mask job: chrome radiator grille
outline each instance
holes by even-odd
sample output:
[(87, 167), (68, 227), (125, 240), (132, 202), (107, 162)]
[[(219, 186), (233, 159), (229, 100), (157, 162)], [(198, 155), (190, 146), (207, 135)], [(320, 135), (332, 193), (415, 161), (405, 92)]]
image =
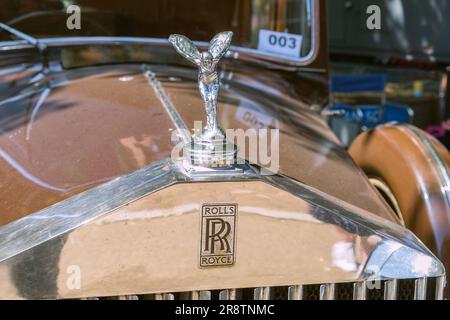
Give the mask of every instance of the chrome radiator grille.
[(88, 299), (149, 300), (442, 300), (444, 295), (444, 289), (446, 281), (445, 277), (427, 278), (401, 280), (371, 281), (328, 284), (306, 285), (300, 285), (281, 287), (268, 287), (237, 289), (231, 289), (204, 291), (196, 291), (176, 293), (168, 293), (141, 295), (129, 295), (100, 298), (96, 297)]

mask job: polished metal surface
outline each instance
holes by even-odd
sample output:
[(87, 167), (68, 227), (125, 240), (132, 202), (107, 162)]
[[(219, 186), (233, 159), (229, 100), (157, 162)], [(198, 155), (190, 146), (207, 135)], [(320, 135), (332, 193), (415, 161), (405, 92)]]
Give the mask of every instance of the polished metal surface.
[(397, 299), (398, 287), (398, 283), (397, 279), (393, 279), (393, 280), (386, 281), (384, 285), (384, 300), (395, 300)]
[(441, 183), (441, 192), (448, 200), (447, 206), (447, 210), (450, 211), (450, 175), (448, 167), (436, 150), (430, 142), (429, 138), (428, 138), (419, 130), (415, 127), (411, 125), (405, 126), (415, 134), (422, 144), (424, 148), (429, 155), (430, 159), (432, 159), (434, 167)]
[(0, 28), (17, 37), (24, 40), (34, 46), (39, 47), (39, 40), (26, 34), (21, 32), (20, 31), (5, 24), (0, 22)]
[(181, 35), (170, 35), (169, 42), (174, 46), (178, 53), (196, 65), (199, 69), (198, 80), (199, 89), (207, 117), (206, 126), (203, 133), (205, 141), (219, 135), (224, 138), (223, 133), (220, 129), (217, 123), (217, 103), (220, 86), (220, 82), (217, 70), (217, 65), (222, 57), (229, 49), (233, 33), (231, 32), (223, 32), (216, 35), (211, 41), (207, 51), (200, 53), (191, 40)]
[(365, 281), (361, 281), (363, 282), (358, 282), (354, 283), (353, 292), (353, 300), (366, 300), (367, 298), (367, 282)]
[(219, 299), (222, 300), (236, 300), (236, 289), (228, 289), (220, 291), (219, 295)]
[(435, 299), (436, 300), (443, 300), (444, 298), (444, 291), (446, 284), (446, 277), (444, 276), (440, 277), (439, 276), (436, 280)]
[[(329, 284), (300, 285), (285, 287), (272, 287), (242, 288), (218, 290), (196, 291), (172, 293), (135, 295), (103, 297), (95, 297), (81, 298), (85, 300), (113, 299), (126, 300), (161, 300), (165, 299), (178, 300), (354, 300), (353, 295), (356, 297), (359, 293), (351, 288), (360, 286), (356, 283), (327, 283)], [(393, 279), (385, 282), (384, 287), (370, 287), (365, 289), (365, 296), (359, 296), (360, 300), (413, 300), (415, 293), (415, 287), (405, 283), (420, 279), (402, 280)], [(422, 294), (428, 299), (443, 300), (438, 297), (440, 287), (431, 286)], [(433, 282), (439, 280), (439, 278), (428, 278), (425, 280)], [(398, 287), (402, 287), (399, 291)]]
[(415, 280), (415, 285), (414, 300), (426, 300), (427, 296), (427, 278), (423, 277), (425, 278), (422, 278)]
[(192, 291), (191, 294), (191, 300), (211, 300), (211, 292), (209, 291)]
[[(180, 171), (178, 165), (173, 163), (169, 160), (165, 160), (122, 177), (113, 180), (96, 188), (91, 189), (33, 214), (6, 225), (0, 228), (0, 241), (1, 245), (0, 256), (0, 262), (40, 244), (72, 230), (142, 197), (178, 182), (190, 181), (192, 179)], [(218, 176), (212, 175), (198, 177), (196, 181), (218, 181), (254, 179), (258, 177), (248, 165), (239, 175)]]
[(294, 286), (290, 286), (288, 289), (288, 299), (291, 300), (303, 300), (303, 293), (304, 293), (302, 285), (296, 285)]
[(160, 100), (170, 118), (175, 125), (178, 131), (178, 134), (181, 135), (182, 139), (186, 142), (190, 141), (189, 130), (174, 106), (171, 101), (160, 82), (156, 77), (155, 73), (152, 71), (148, 65), (144, 65), (143, 68), (144, 74), (155, 93)]
[(191, 141), (184, 147), (185, 157), (193, 166), (206, 167), (228, 167), (233, 166), (236, 162), (237, 148), (233, 144), (228, 142), (223, 131), (219, 126), (217, 122), (217, 112), (218, 98), (220, 87), (220, 80), (217, 70), (217, 66), (220, 60), (229, 49), (233, 33), (228, 31), (220, 33), (213, 37), (207, 51), (200, 53), (191, 40), (184, 36), (175, 34), (169, 37), (169, 42), (174, 46), (178, 53), (194, 64), (198, 67), (198, 85), (206, 115), (206, 126), (194, 134), (192, 143)]
[[(172, 148), (170, 141), (171, 132), (177, 128), (157, 94), (142, 72), (142, 65), (120, 65), (73, 69), (48, 76), (58, 85), (49, 94), (39, 109), (33, 123), (32, 135), (28, 141), (21, 133), (29, 126), (30, 107), (46, 86), (36, 90), (33, 85), (27, 89), (28, 94), (15, 97), (2, 104), (1, 117), (6, 120), (1, 123), (0, 145), (5, 156), (0, 162), (0, 170), (9, 188), (3, 188), (4, 197), (12, 200), (1, 204), (0, 225), (39, 210), (113, 178), (132, 172), (157, 161), (170, 157)], [(278, 89), (281, 83), (289, 91), (296, 90), (290, 82), (277, 78), (277, 74), (265, 71), (263, 79), (254, 77), (259, 71), (242, 68), (232, 78), (224, 77), (218, 116), (219, 121), (227, 128), (251, 129), (272, 127), (280, 129), (280, 172), (378, 215), (394, 220), (396, 215), (383, 203), (362, 172), (339, 145), (325, 123), (315, 114), (308, 111), (301, 99), (295, 102)], [(193, 70), (162, 65), (152, 65), (151, 69), (166, 95), (188, 128), (192, 130), (194, 121), (202, 118), (201, 106), (202, 102), (196, 87), (196, 74)], [(24, 205), (19, 209), (11, 203), (16, 201)], [(90, 134), (79, 136), (88, 127)], [(103, 126), (98, 123), (99, 118), (103, 119)], [(274, 93), (267, 94), (269, 86)], [(311, 91), (303, 89), (305, 95)], [(68, 173), (67, 166), (73, 169)], [(42, 165), (51, 162), (51, 166)]]
[(154, 299), (157, 300), (174, 300), (174, 295), (170, 293), (164, 293), (162, 294), (155, 294)]
[(271, 287), (261, 287), (259, 288), (255, 288), (254, 291), (254, 300), (270, 300)]
[(118, 299), (116, 300), (139, 300), (138, 296), (136, 295), (121, 295), (123, 296), (118, 296)]
[[(316, 32), (312, 42), (317, 43), (306, 56), (298, 59), (293, 59), (260, 52), (258, 50), (235, 46), (230, 46), (230, 54), (226, 55), (226, 58), (247, 61), (266, 66), (271, 66), (282, 69), (292, 70), (293, 67), (306, 67), (314, 61), (319, 53), (319, 35), (320, 25), (312, 27)], [(135, 45), (155, 46), (162, 47), (168, 46), (167, 40), (158, 38), (121, 37), (110, 37), (105, 36), (101, 37), (83, 37), (39, 38), (39, 43), (47, 48), (57, 48), (63, 46), (84, 46), (95, 45), (112, 46)], [(23, 49), (34, 47), (30, 45), (28, 41), (17, 40), (15, 41), (8, 41), (0, 42), (0, 51)], [(209, 43), (201, 41), (195, 41), (192, 43), (200, 48), (208, 48)], [(318, 69), (314, 71), (326, 71), (323, 69)]]
[(0, 241), (1, 245), (0, 256), (0, 262), (74, 229), (119, 207), (150, 193), (175, 183), (176, 179), (168, 161), (163, 161), (131, 174), (114, 180), (97, 188), (92, 189), (33, 214), (9, 224), (0, 228)]
[[(344, 152), (337, 147), (314, 115), (298, 108), (297, 113), (290, 113), (290, 121), (306, 119), (293, 129), (281, 118), (271, 119), (283, 130), (284, 146), (281, 174), (269, 177), (259, 176), (257, 168), (247, 166), (237, 173), (221, 175), (213, 172), (198, 176), (189, 176), (168, 159), (79, 194), (1, 227), (0, 291), (4, 296), (15, 298), (87, 297), (183, 291), (199, 291), (230, 288), (301, 285), (364, 280), (373, 275), (373, 266), (382, 266), (378, 276), (384, 279), (413, 278), (444, 275), (441, 265), (413, 235), (396, 224), (384, 219), (381, 203), (371, 197), (368, 185)], [(152, 141), (160, 134), (166, 137), (175, 125), (168, 117), (166, 110), (143, 74), (140, 66), (129, 66), (117, 73), (96, 74), (101, 70), (111, 71), (111, 67), (78, 70), (78, 81), (61, 82), (57, 90), (52, 90), (40, 108), (27, 144), (33, 146), (43, 129), (55, 129), (38, 114), (69, 95), (74, 102), (81, 93), (95, 96), (95, 105), (88, 100), (78, 104), (76, 108), (66, 108), (52, 115), (66, 126), (60, 130), (43, 133), (39, 146), (46, 146), (53, 136), (64, 136), (70, 126), (63, 121), (74, 114), (84, 124), (90, 122), (81, 116), (92, 118), (91, 110), (105, 100), (105, 108), (111, 110), (111, 101), (130, 104), (129, 89), (138, 94), (130, 107), (111, 113), (97, 112), (105, 116), (114, 115), (120, 119), (134, 110), (151, 110), (161, 121), (149, 127), (146, 120), (144, 128), (152, 131)], [(197, 267), (198, 225), (196, 221), (197, 205), (205, 201), (237, 201), (241, 211), (237, 230), (240, 244), (237, 249), (237, 264), (229, 270), (220, 270), (224, 278), (214, 270), (201, 273)], [(171, 81), (159, 75), (162, 67), (152, 66), (152, 70), (183, 121), (190, 128), (192, 119), (198, 117), (188, 107), (200, 101), (196, 94), (195, 81)], [(0, 165), (8, 181), (21, 181), (10, 168), (21, 168), (21, 173), (32, 180), (27, 184), (26, 195), (36, 192), (35, 182), (59, 187), (69, 184), (49, 184), (48, 175), (40, 180), (38, 168), (17, 166), (21, 141), (2, 134), (0, 141), (9, 162)], [(249, 113), (256, 107), (270, 114), (255, 97), (236, 86), (224, 90), (226, 99), (221, 109), (228, 112), (228, 127), (240, 127), (238, 113), (230, 111), (241, 108)], [(82, 265), (83, 280), (90, 285), (77, 292), (65, 287), (66, 269), (72, 265)], [(103, 156), (93, 171), (110, 168), (114, 155), (112, 151), (107, 159)], [(56, 143), (54, 150), (62, 149), (72, 159), (79, 148)], [(98, 133), (105, 134), (107, 147), (112, 141), (111, 129), (100, 127)], [(250, 105), (230, 103), (231, 97), (244, 97)], [(33, 278), (33, 273), (23, 270), (30, 266), (48, 278)], [(73, 126), (71, 140), (80, 139), (78, 126)], [(152, 157), (170, 154), (170, 146), (166, 146)], [(69, 163), (56, 154), (55, 167)], [(184, 256), (187, 263), (169, 263), (166, 259), (177, 260)], [(113, 93), (100, 91), (105, 84), (114, 88)], [(160, 272), (160, 268), (172, 270), (171, 276)], [(169, 75), (181, 77), (186, 74), (169, 71)], [(137, 133), (119, 134), (121, 140)], [(86, 73), (95, 72), (95, 77), (85, 79)], [(74, 77), (71, 71), (57, 77)], [(316, 236), (321, 237), (322, 242), (310, 241)], [(173, 229), (178, 237), (167, 237)], [(308, 259), (312, 251), (317, 259)], [(138, 112), (134, 122), (143, 116)], [(252, 230), (267, 230), (263, 234)], [(14, 109), (2, 108), (3, 113)], [(301, 160), (293, 157), (301, 153)], [(159, 229), (164, 234), (154, 235)], [(47, 146), (46, 153), (54, 151)], [(421, 261), (419, 270), (415, 261)], [(163, 120), (169, 123), (158, 126)], [(186, 257), (186, 251), (194, 253)]]
[[(160, 136), (165, 142), (173, 129), (192, 128), (192, 120), (198, 119), (199, 113), (192, 107), (201, 102), (197, 95), (192, 71), (165, 65), (144, 66), (144, 74), (139, 67), (123, 65), (116, 67), (109, 66), (57, 72), (49, 78), (58, 79), (58, 89), (47, 92), (45, 88), (32, 92), (43, 98), (30, 122), (25, 116), (14, 114), (10, 98), (2, 102), (2, 112), (13, 114), (17, 128), (2, 122), (0, 170), (9, 184), (24, 192), (8, 193), (33, 196), (40, 210), (30, 214), (31, 205), (14, 198), (14, 203), (24, 203), (23, 213), (11, 213), (10, 223), (0, 227), (0, 298), (33, 298), (136, 297), (154, 294), (154, 299), (170, 299), (187, 292), (194, 298), (211, 298), (211, 290), (219, 290), (221, 298), (233, 299), (242, 294), (243, 290), (227, 288), (255, 288), (254, 298), (267, 299), (283, 286), (290, 298), (301, 299), (307, 286), (322, 285), (318, 296), (325, 298), (335, 298), (339, 289), (334, 283), (356, 282), (355, 297), (365, 299), (367, 294), (366, 280), (373, 278), (390, 281), (398, 279), (424, 279), (428, 277), (445, 277), (442, 265), (415, 236), (397, 224), (393, 214), (386, 207), (317, 114), (307, 111), (308, 99), (299, 102), (282, 92), (294, 91), (289, 83), (267, 70), (256, 79), (254, 69), (235, 71), (224, 76), (223, 101), (216, 116), (230, 128), (276, 127), (280, 129), (283, 145), (280, 174), (268, 177), (258, 175), (260, 167), (247, 165), (228, 172), (210, 170), (194, 176), (168, 158), (171, 145), (156, 142)], [(199, 212), (202, 202), (239, 203), (237, 260), (232, 268), (198, 269)], [(166, 40), (98, 38), (41, 40), (49, 49), (90, 44), (100, 45), (148, 44), (167, 46)], [(135, 122), (149, 114), (153, 122), (145, 121), (136, 131), (116, 130), (116, 124)], [(73, 267), (81, 272), (81, 286), (74, 288), (68, 285)], [(87, 154), (94, 156), (88, 157), (89, 171), (79, 179), (77, 163), (85, 159)], [(81, 130), (92, 130), (88, 141), (77, 144)], [(135, 171), (126, 157), (130, 150), (141, 169)], [(18, 42), (0, 44), (0, 51), (16, 50)], [(14, 103), (28, 105), (31, 98), (20, 93)], [(58, 170), (69, 163), (74, 172), (57, 175)], [(20, 129), (32, 126), (27, 139), (21, 140)], [(98, 126), (99, 116), (108, 117), (110, 126)], [(80, 148), (93, 146), (96, 152), (76, 153)], [(92, 182), (107, 181), (117, 175), (121, 176), (99, 186), (92, 188)], [(269, 93), (262, 91), (264, 82), (273, 88)], [(75, 177), (78, 188), (74, 191), (69, 178)], [(100, 152), (96, 146), (109, 146), (108, 153)], [(118, 163), (121, 169), (111, 173), (110, 168)], [(68, 154), (69, 160), (65, 159), (53, 150)], [(98, 152), (102, 157), (97, 163), (92, 159)], [(102, 133), (107, 139), (103, 143), (97, 139)], [(46, 153), (39, 158), (35, 153), (45, 149)], [(136, 115), (129, 121), (123, 121), (128, 114)], [(27, 157), (34, 158), (31, 163), (20, 160)], [(126, 153), (120, 148), (120, 144), (128, 146)], [(56, 131), (52, 125), (63, 123)], [(315, 11), (319, 1), (313, 1)], [(102, 180), (96, 174), (102, 170)], [(44, 162), (45, 167), (33, 166)], [(71, 132), (69, 140), (63, 135)], [(210, 75), (222, 77), (214, 71)], [(68, 123), (63, 119), (77, 119)]]
[(321, 285), (320, 286), (320, 300), (335, 300), (335, 284), (323, 284)]
[[(174, 163), (166, 161), (90, 190), (47, 209), (0, 228), (0, 238), (4, 244), (0, 269), (0, 297), (68, 298), (125, 295), (131, 292), (137, 295), (160, 292), (208, 291), (224, 288), (260, 287), (254, 292), (257, 299), (267, 299), (273, 291), (267, 287), (352, 281), (359, 282), (354, 294), (359, 300), (365, 297), (365, 280), (373, 277), (377, 268), (376, 279), (402, 279), (444, 276), (443, 266), (412, 234), (400, 226), (351, 206), (289, 178), (281, 176), (259, 176), (250, 168), (246, 175), (193, 178), (185, 175)], [(215, 268), (204, 270), (198, 268), (198, 213), (200, 203), (213, 202), (235, 202), (239, 204), (238, 245), (235, 265), (230, 268)], [(74, 290), (66, 286), (71, 266), (79, 266), (82, 276), (82, 288)], [(33, 280), (33, 288), (27, 286), (33, 275), (18, 277), (30, 265), (35, 270), (47, 270), (48, 279)], [(334, 285), (325, 285), (321, 291), (324, 298), (332, 298)], [(83, 203), (83, 211), (72, 209), (67, 213), (74, 203)], [(281, 248), (279, 239), (290, 238)], [(311, 237), (320, 237), (322, 242), (310, 241)], [(297, 291), (292, 297), (300, 297)]]

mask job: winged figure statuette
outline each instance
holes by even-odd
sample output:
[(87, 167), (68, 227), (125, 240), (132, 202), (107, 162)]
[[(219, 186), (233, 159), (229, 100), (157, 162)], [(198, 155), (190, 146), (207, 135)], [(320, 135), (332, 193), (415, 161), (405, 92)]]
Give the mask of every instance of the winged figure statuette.
[(207, 117), (206, 129), (204, 133), (209, 136), (213, 136), (222, 135), (217, 123), (217, 105), (220, 83), (217, 71), (217, 64), (222, 57), (228, 50), (230, 46), (233, 33), (229, 31), (222, 32), (214, 36), (210, 42), (208, 50), (200, 53), (191, 40), (182, 35), (174, 34), (169, 37), (169, 42), (174, 46), (178, 53), (199, 67), (198, 82), (199, 90), (202, 98)]

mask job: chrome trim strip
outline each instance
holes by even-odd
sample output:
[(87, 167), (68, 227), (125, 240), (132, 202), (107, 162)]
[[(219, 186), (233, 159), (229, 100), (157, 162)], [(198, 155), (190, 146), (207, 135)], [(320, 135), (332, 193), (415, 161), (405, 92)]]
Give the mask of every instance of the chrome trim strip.
[(24, 40), (30, 44), (34, 46), (38, 46), (39, 44), (39, 40), (26, 34), (20, 31), (5, 24), (0, 22), (0, 29), (2, 29), (11, 34), (19, 38)]
[[(117, 46), (130, 44), (137, 45), (146, 45), (169, 46), (167, 39), (154, 38), (132, 37), (96, 37), (67, 37), (45, 38), (40, 38), (39, 42), (46, 44), (48, 48), (56, 47), (69, 46), (99, 45), (117, 45)], [(19, 40), (15, 41), (10, 41), (0, 42), (0, 51), (5, 50), (12, 50), (17, 48), (22, 49), (35, 47), (23, 40)]]
[(132, 173), (115, 179), (98, 187), (89, 190), (37, 212), (8, 224), (0, 228), (0, 242), (2, 246), (0, 253), (0, 262), (78, 227), (115, 209), (133, 201), (143, 196), (168, 186), (176, 182), (170, 161), (165, 160)]
[(363, 282), (358, 282), (354, 283), (353, 300), (366, 300), (367, 298), (367, 282), (365, 281), (361, 281)]
[(397, 297), (398, 283), (397, 279), (392, 279), (394, 280), (389, 280), (385, 282), (384, 287), (384, 300), (397, 300)]
[(446, 284), (446, 278), (445, 276), (441, 276), (441, 277), (436, 278), (435, 296), (435, 300), (443, 300), (444, 298), (444, 291)]
[(415, 281), (415, 285), (414, 300), (426, 300), (427, 294), (427, 278), (421, 278), (416, 280)]
[(303, 285), (297, 285), (293, 286), (290, 286), (288, 289), (288, 300), (303, 300), (304, 291), (303, 289)]
[[(131, 37), (106, 37), (71, 37), (49, 38), (43, 38), (39, 39), (39, 43), (47, 46), (47, 48), (67, 46), (104, 45), (142, 45), (169, 46), (167, 39), (153, 38)], [(224, 56), (226, 58), (251, 61), (258, 63), (272, 62), (289, 67), (304, 67), (313, 62), (318, 55), (319, 49), (317, 44), (317, 48), (304, 57), (296, 60), (282, 58), (268, 54), (263, 54), (255, 49), (246, 48), (235, 46), (230, 46), (230, 52)], [(21, 40), (16, 41), (10, 41), (0, 42), (0, 51), (19, 49), (25, 49), (29, 46), (28, 42)], [(197, 41), (192, 41), (196, 46), (203, 49), (209, 46), (209, 42)], [(319, 33), (312, 42), (319, 43)], [(315, 29), (319, 29), (318, 25)]]
[[(279, 175), (272, 176), (261, 176), (263, 180), (296, 196), (305, 199), (314, 199), (314, 204), (320, 207), (326, 208), (338, 215), (343, 215), (348, 219), (361, 226), (369, 227), (374, 234), (379, 234), (383, 236), (389, 235), (408, 246), (413, 245), (415, 249), (427, 255), (434, 256), (426, 247), (415, 245), (409, 241), (403, 242), (402, 241), (415, 236), (411, 232), (400, 225), (372, 214), (360, 208), (339, 200), (327, 194), (292, 179)], [(417, 275), (412, 275), (408, 277), (414, 277)]]
[(178, 133), (182, 135), (184, 142), (190, 141), (189, 129), (188, 128), (182, 119), (180, 115), (168, 96), (167, 95), (160, 81), (156, 78), (156, 74), (152, 71), (148, 65), (144, 65), (144, 75), (147, 79), (149, 84), (152, 88), (166, 110), (169, 116), (176, 127), (178, 131)]
[(321, 285), (320, 286), (320, 300), (335, 300), (335, 284), (323, 284)]
[(255, 288), (254, 291), (254, 300), (270, 300), (270, 292), (271, 288), (269, 287), (262, 287), (258, 288)]
[(187, 176), (171, 159), (166, 159), (93, 188), (15, 221), (0, 227), (0, 262), (74, 229), (142, 197), (179, 182), (196, 181), (221, 181), (254, 180), (259, 178), (250, 166), (245, 165), (243, 169), (239, 174), (217, 175), (213, 173), (192, 177)]

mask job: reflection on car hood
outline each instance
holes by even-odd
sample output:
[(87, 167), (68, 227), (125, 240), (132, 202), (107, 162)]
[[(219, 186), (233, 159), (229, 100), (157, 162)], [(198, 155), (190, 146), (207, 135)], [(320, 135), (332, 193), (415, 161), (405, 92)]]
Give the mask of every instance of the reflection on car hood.
[[(66, 71), (42, 80), (14, 95), (0, 101), (0, 170), (2, 178), (0, 182), (0, 225), (4, 224), (41, 209), (97, 185), (169, 157), (172, 150), (171, 135), (176, 126), (141, 67), (136, 65), (95, 67)], [(218, 121), (223, 128), (280, 128), (280, 172), (324, 192), (390, 220), (395, 220), (392, 213), (371, 187), (361, 170), (354, 164), (347, 153), (340, 145), (324, 121), (316, 114), (306, 109), (304, 104), (284, 96), (277, 91), (276, 79), (268, 76), (262, 82), (243, 73), (223, 76), (219, 102)], [(150, 66), (187, 127), (192, 129), (195, 120), (204, 120), (204, 113), (197, 87), (195, 70), (162, 66)]]

